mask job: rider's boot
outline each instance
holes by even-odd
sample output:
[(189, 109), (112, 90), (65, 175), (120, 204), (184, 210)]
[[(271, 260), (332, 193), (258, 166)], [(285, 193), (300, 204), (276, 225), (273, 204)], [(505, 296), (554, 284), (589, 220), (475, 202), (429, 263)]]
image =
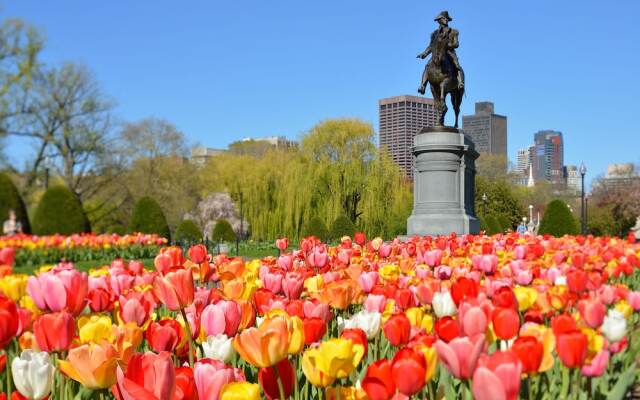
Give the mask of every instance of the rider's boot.
[(424, 85), (421, 85), (418, 89), (418, 93), (422, 94), (423, 95), (425, 94), (426, 88)]
[(464, 89), (464, 84), (465, 86), (464, 79), (464, 73), (459, 69), (457, 73), (458, 89)]

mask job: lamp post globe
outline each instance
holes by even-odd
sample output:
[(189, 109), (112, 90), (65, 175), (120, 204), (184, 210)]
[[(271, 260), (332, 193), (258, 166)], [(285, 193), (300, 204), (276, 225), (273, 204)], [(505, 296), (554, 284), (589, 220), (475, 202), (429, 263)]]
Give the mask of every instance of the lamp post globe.
[(584, 161), (579, 168), (579, 172), (581, 176), (581, 232), (584, 236), (586, 233), (586, 217), (585, 196), (585, 192), (584, 181), (587, 170)]

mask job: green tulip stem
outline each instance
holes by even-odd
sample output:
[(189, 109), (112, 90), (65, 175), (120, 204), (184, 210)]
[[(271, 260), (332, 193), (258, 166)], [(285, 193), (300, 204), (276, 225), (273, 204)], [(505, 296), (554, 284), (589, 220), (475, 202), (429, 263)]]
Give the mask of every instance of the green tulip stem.
[(276, 365), (272, 366), (274, 370), (276, 377), (278, 388), (279, 390), (280, 400), (285, 400), (285, 393), (281, 377), (280, 376), (279, 372)]
[(185, 325), (186, 331), (187, 331), (189, 347), (189, 364), (192, 369), (194, 364), (193, 361), (193, 339), (191, 330), (189, 322), (185, 311), (183, 307), (180, 309)]
[(7, 388), (6, 393), (10, 396), (12, 392), (11, 379), (11, 361), (12, 359), (8, 350), (6, 352), (5, 350), (6, 356), (6, 382)]

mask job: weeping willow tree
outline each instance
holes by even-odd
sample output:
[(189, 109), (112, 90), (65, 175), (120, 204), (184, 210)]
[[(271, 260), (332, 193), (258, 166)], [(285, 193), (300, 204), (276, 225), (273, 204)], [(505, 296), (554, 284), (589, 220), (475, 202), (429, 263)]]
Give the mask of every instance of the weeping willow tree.
[(373, 142), (374, 132), (370, 124), (351, 119), (326, 120), (314, 127), (303, 137), (300, 148), (281, 149), (273, 148), (260, 155), (224, 154), (210, 160), (202, 170), (203, 196), (212, 191), (226, 191), (236, 200), (242, 192), (244, 217), (249, 222), (252, 239), (271, 239), (284, 235), (294, 239), (299, 237), (306, 222), (318, 215), (328, 226), (340, 215), (347, 215), (351, 221), (370, 235), (395, 235), (398, 227), (397, 219), (403, 217), (411, 207), (411, 188), (403, 179), (400, 171), (383, 152), (378, 152)]

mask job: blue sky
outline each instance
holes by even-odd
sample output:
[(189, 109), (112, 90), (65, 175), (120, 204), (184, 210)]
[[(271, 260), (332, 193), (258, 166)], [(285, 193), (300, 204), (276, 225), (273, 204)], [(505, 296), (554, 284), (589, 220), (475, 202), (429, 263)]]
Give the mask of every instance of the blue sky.
[[(518, 148), (528, 146), (537, 130), (552, 129), (564, 132), (566, 164), (586, 163), (591, 177), (604, 172), (609, 162), (640, 162), (639, 100), (640, 23), (640, 1), (632, 0), (611, 2), (593, 1), (429, 1), (327, 0), (217, 1), (115, 0), (105, 1), (67, 0), (0, 0), (0, 16), (22, 17), (45, 32), (47, 43), (43, 56), (46, 62), (72, 61), (86, 64), (117, 104), (116, 113), (123, 122), (153, 116), (172, 120), (192, 142), (217, 148), (247, 136), (284, 135), (294, 139), (321, 120), (336, 117), (357, 117), (372, 123), (377, 131), (377, 100), (382, 97), (415, 93), (424, 63), (414, 57), (423, 50), (435, 25), (433, 16), (447, 8), (453, 18), (452, 26), (461, 30), (459, 56), (467, 77), (467, 94), (463, 104), (463, 114), (473, 113), (474, 101), (495, 101), (496, 112), (508, 116), (508, 154), (513, 161)], [(17, 162), (28, 153), (25, 144), (9, 139), (10, 153)]]

